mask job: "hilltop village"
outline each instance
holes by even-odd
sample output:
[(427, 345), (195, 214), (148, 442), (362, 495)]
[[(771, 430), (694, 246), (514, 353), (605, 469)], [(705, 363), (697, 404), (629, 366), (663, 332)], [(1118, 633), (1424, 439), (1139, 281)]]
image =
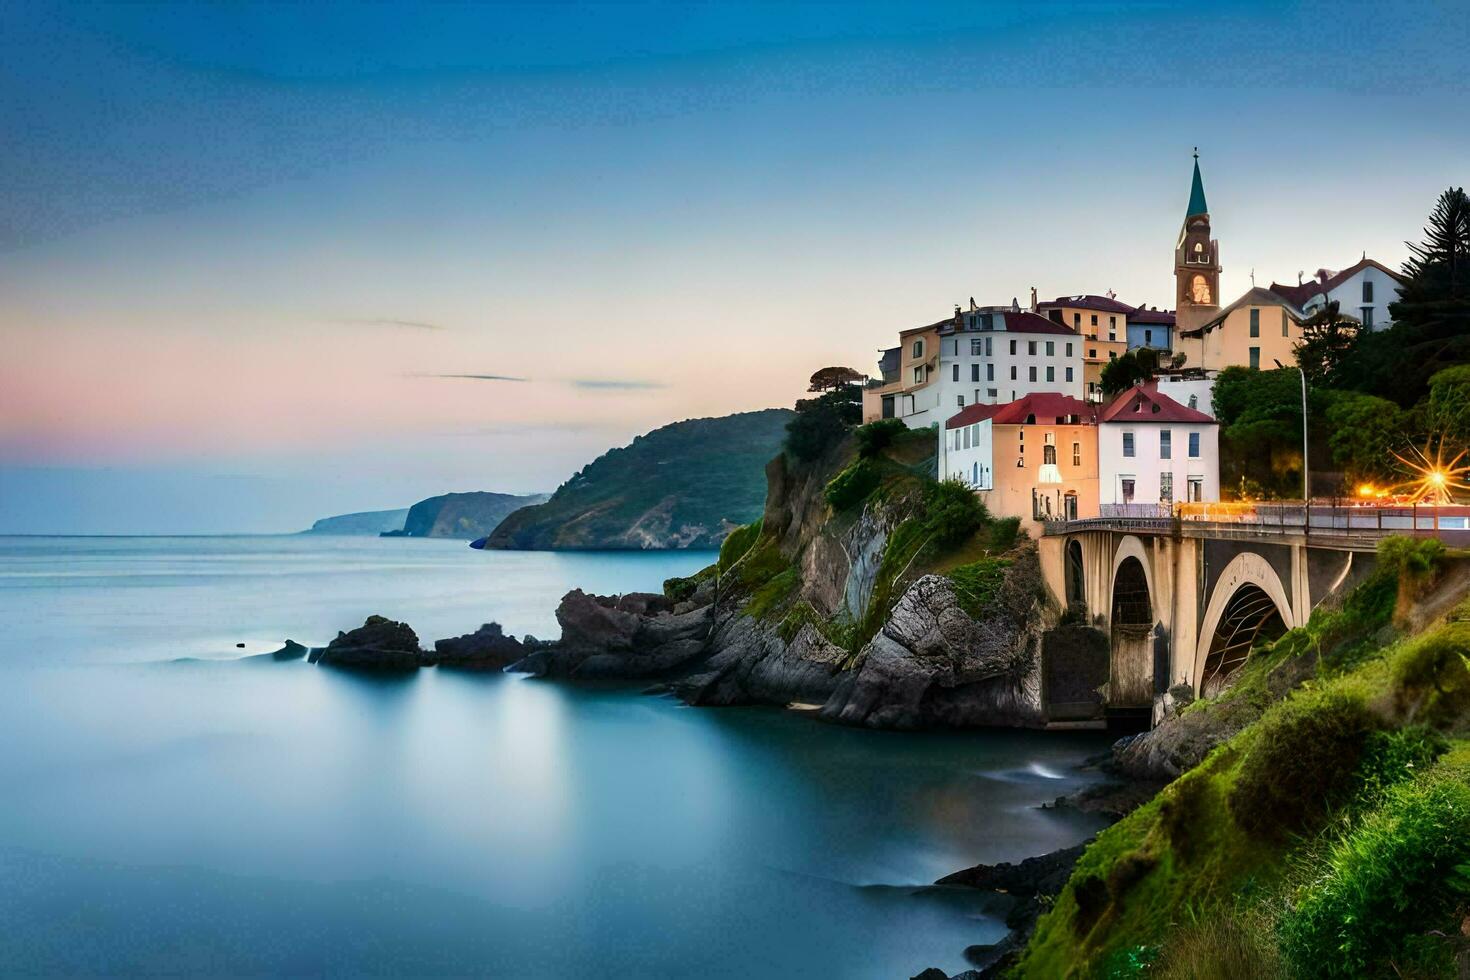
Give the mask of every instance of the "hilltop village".
[[(992, 514), (1036, 526), (1049, 519), (1167, 516), (1177, 503), (1217, 502), (1221, 496), (1219, 434), (1213, 403), (1214, 379), (1226, 368), (1296, 367), (1298, 346), (1329, 304), (1352, 329), (1381, 332), (1392, 324), (1388, 306), (1399, 297), (1401, 276), (1367, 256), (1339, 272), (1322, 268), (1308, 281), (1254, 288), (1222, 305), (1219, 287), (1221, 260), (1196, 154), (1187, 208), (1174, 249), (1175, 310), (1129, 305), (1112, 294), (1084, 293), (1040, 301), (1033, 286), (1028, 304), (958, 307), (945, 319), (900, 331), (897, 345), (881, 352), (877, 376), (862, 393), (862, 420), (900, 419), (910, 428), (935, 428), (938, 477), (962, 482), (978, 493)], [(1148, 377), (1125, 386), (1109, 380)]]

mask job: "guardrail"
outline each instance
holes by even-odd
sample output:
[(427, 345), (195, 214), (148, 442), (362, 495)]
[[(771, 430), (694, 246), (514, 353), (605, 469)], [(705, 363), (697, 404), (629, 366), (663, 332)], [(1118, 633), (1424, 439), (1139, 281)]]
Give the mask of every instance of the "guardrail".
[(1085, 530), (1111, 530), (1158, 534), (1218, 537), (1246, 537), (1299, 535), (1327, 542), (1371, 545), (1390, 535), (1436, 537), (1455, 544), (1470, 544), (1470, 505), (1361, 507), (1329, 504), (1219, 502), (1182, 504), (1173, 506), (1145, 504), (1103, 505), (1100, 516), (1070, 521), (1047, 521), (1042, 529), (1045, 534), (1061, 534)]

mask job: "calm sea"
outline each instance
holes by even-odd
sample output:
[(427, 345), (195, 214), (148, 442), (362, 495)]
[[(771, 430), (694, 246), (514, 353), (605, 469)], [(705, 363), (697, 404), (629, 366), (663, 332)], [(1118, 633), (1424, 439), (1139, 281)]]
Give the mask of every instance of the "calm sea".
[(965, 945), (997, 940), (1005, 930), (982, 895), (915, 887), (977, 861), (1013, 860), (1076, 842), (1098, 827), (1091, 818), (1035, 808), (1084, 782), (1075, 765), (1102, 746), (1095, 738), (1002, 732), (949, 736), (847, 730), (777, 709), (692, 709), (627, 688), (568, 686), (518, 677), (425, 670), (406, 678), (370, 678), (258, 657), (288, 637), (316, 646), (375, 612), (410, 622), (425, 643), (496, 619), (516, 634), (556, 635), (553, 609), (565, 589), (646, 590), (708, 562), (708, 554), (482, 553), (446, 540), (302, 537), (0, 539), (0, 974), (69, 972), (485, 974), (512, 977), (907, 977), (929, 965), (961, 970)]

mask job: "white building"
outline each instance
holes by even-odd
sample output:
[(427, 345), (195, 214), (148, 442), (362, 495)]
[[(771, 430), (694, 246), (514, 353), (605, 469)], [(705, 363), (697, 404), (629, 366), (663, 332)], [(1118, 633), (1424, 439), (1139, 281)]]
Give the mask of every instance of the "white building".
[(1287, 299), (1309, 316), (1331, 301), (1338, 302), (1340, 313), (1357, 318), (1367, 329), (1384, 330), (1392, 323), (1388, 308), (1398, 297), (1402, 281), (1399, 275), (1381, 264), (1365, 257), (1341, 273), (1319, 268), (1314, 279), (1293, 287), (1272, 283), (1270, 290)]
[(958, 479), (972, 489), (986, 492), (994, 487), (992, 409), (985, 407), (971, 407), (966, 416), (974, 419), (964, 425), (964, 420), (953, 415), (946, 426), (939, 429), (937, 470), (940, 480)]
[(1186, 374), (1175, 375), (1161, 374), (1156, 378), (1158, 391), (1187, 408), (1197, 410), (1214, 418), (1213, 397), (1214, 377), (1198, 377)]
[(1215, 501), (1219, 499), (1218, 424), (1206, 413), (1189, 408), (1161, 393), (1152, 381), (1121, 393), (1100, 413), (1098, 430), (1099, 494), (1104, 516), (1109, 505), (1171, 505), (1176, 501)]
[(1005, 404), (1033, 393), (1051, 392), (1080, 397), (1083, 390), (1083, 362), (1082, 339), (1076, 332), (1041, 315), (1011, 307), (980, 309), (958, 313), (953, 323), (939, 328), (938, 421), (944, 421), (971, 404)]

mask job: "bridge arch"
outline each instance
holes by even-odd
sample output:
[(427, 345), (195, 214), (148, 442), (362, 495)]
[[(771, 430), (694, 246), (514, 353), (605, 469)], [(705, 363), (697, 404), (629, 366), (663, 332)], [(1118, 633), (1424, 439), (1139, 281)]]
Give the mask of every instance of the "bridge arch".
[(1262, 556), (1244, 551), (1229, 562), (1219, 577), (1205, 610), (1197, 645), (1193, 677), (1196, 694), (1211, 694), (1243, 663), (1258, 640), (1278, 636), (1297, 625), (1284, 587), (1274, 568)]
[(1153, 570), (1147, 549), (1137, 537), (1126, 536), (1118, 544), (1114, 556), (1109, 602), (1110, 646), (1109, 706), (1115, 708), (1147, 706), (1152, 701), (1154, 682), (1154, 641), (1159, 597), (1154, 588)]
[(1068, 540), (1064, 550), (1065, 584), (1065, 600), (1068, 608), (1077, 603), (1086, 604), (1087, 599), (1085, 566), (1082, 542), (1075, 537)]
[(1158, 594), (1155, 588), (1153, 577), (1153, 566), (1147, 549), (1139, 537), (1129, 534), (1120, 539), (1114, 551), (1108, 596), (1109, 600), (1109, 609), (1114, 604), (1120, 570), (1127, 559), (1135, 558), (1142, 569), (1151, 603)]

